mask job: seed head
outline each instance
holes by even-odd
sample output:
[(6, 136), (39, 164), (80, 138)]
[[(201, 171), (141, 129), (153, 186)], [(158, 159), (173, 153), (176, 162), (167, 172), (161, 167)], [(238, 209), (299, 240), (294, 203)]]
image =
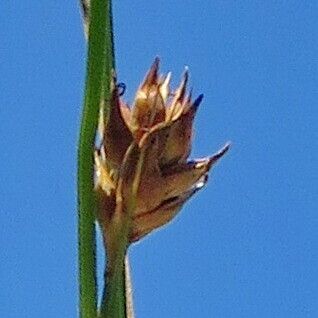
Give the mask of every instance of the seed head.
[(171, 221), (188, 199), (206, 184), (209, 170), (229, 149), (229, 144), (225, 145), (220, 151), (210, 157), (188, 161), (191, 150), (194, 117), (204, 95), (201, 95), (193, 101), (191, 93), (187, 93), (188, 69), (184, 72), (180, 85), (173, 93), (170, 89), (170, 72), (165, 76), (159, 76), (159, 60), (157, 57), (137, 91), (134, 102), (131, 108), (121, 99), (115, 76), (113, 77), (110, 113), (107, 122), (103, 115), (101, 121), (101, 145), (95, 150), (96, 187), (100, 200), (98, 218), (106, 232), (108, 225), (124, 215), (129, 219), (129, 241), (134, 242), (156, 229)]

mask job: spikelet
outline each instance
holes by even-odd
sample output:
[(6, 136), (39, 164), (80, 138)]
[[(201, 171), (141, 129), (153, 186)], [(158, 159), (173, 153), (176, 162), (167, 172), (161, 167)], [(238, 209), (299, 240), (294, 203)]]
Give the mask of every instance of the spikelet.
[(113, 77), (111, 105), (108, 121), (99, 127), (103, 127), (102, 136), (102, 143), (95, 153), (96, 181), (96, 191), (98, 192), (100, 205), (98, 213), (98, 218), (103, 228), (107, 231), (107, 226), (119, 215), (127, 213), (129, 220), (129, 237), (130, 243), (137, 241), (154, 230), (170, 222), (180, 210), (186, 201), (206, 184), (209, 170), (229, 149), (229, 144), (225, 145), (219, 152), (207, 158), (189, 161), (192, 139), (194, 117), (203, 98), (202, 94), (192, 102), (191, 94), (187, 94), (187, 86), (189, 75), (186, 68), (179, 86), (175, 92), (171, 93), (170, 86), (171, 73), (164, 77), (159, 75), (159, 60), (157, 57), (137, 91), (132, 108), (128, 107), (120, 98), (115, 76)]

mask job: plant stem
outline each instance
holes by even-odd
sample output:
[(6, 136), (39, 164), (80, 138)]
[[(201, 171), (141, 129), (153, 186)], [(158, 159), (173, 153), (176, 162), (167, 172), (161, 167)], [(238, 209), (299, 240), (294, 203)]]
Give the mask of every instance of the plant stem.
[[(111, 73), (114, 63), (111, 14), (111, 4), (110, 0), (91, 0), (90, 9), (90, 21), (88, 47), (87, 72), (85, 90), (85, 95), (78, 151), (78, 208), (79, 262), (80, 318), (93, 318), (97, 317), (97, 296), (96, 265), (95, 222), (96, 200), (94, 189), (94, 167), (93, 152), (95, 140), (95, 136), (98, 124), (100, 104), (102, 99), (109, 100), (110, 94), (110, 83)], [(105, 112), (109, 105), (105, 105)]]
[(127, 171), (126, 162), (131, 155), (131, 153), (135, 150), (136, 144), (132, 143), (127, 151), (122, 163), (122, 168), (117, 185), (116, 194), (116, 209), (113, 214), (112, 219), (104, 233), (104, 243), (107, 253), (107, 260), (105, 274), (105, 283), (101, 308), (100, 313), (100, 318), (133, 318), (134, 314), (133, 311), (131, 285), (128, 265), (128, 260), (127, 251), (129, 244), (129, 234), (131, 227), (131, 217), (136, 207), (137, 190), (138, 190), (142, 165), (143, 155), (138, 162), (133, 183), (131, 187), (131, 193), (129, 199), (124, 203), (122, 195), (124, 181), (124, 176)]
[(114, 241), (113, 240), (112, 248), (108, 248), (107, 253), (107, 263), (105, 273), (105, 285), (102, 302), (100, 313), (100, 318), (126, 318), (126, 283), (125, 260), (127, 249), (127, 239), (128, 235), (125, 235), (127, 231), (122, 227), (120, 228), (113, 237)]

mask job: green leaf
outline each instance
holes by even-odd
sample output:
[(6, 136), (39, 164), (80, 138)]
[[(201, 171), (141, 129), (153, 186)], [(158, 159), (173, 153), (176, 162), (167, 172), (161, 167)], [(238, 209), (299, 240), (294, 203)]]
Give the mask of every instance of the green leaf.
[[(94, 167), (93, 152), (96, 132), (98, 124), (100, 104), (102, 99), (109, 100), (110, 94), (110, 87), (111, 71), (114, 65), (114, 60), (112, 31), (111, 0), (91, 0), (89, 13), (90, 17), (90, 23), (88, 41), (88, 48), (87, 71), (85, 89), (85, 94), (82, 118), (78, 150), (78, 224), (79, 246), (79, 265), (80, 313), (80, 318), (93, 318), (97, 317), (97, 296), (96, 265), (95, 222), (96, 200), (94, 189)], [(109, 107), (106, 103), (105, 110)]]

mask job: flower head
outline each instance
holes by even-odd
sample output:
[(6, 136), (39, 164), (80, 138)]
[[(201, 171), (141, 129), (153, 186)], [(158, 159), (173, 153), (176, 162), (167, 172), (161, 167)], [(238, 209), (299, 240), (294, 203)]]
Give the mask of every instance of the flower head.
[(196, 192), (204, 186), (207, 181), (208, 172), (214, 163), (226, 153), (229, 148), (229, 144), (225, 145), (220, 151), (210, 157), (189, 161), (193, 131), (193, 120), (203, 97), (202, 94), (193, 101), (191, 93), (187, 93), (188, 72), (186, 68), (180, 84), (175, 92), (170, 92), (170, 73), (163, 77), (159, 75), (159, 61), (157, 57), (137, 91), (134, 102), (131, 108), (121, 100), (115, 77), (113, 78), (111, 105), (107, 123), (103, 115), (101, 127), (102, 141), (100, 146), (95, 153), (96, 179), (96, 188), (99, 194), (100, 202), (98, 218), (107, 232), (107, 225), (124, 214), (129, 220), (129, 241), (134, 242), (172, 220), (187, 200)]

